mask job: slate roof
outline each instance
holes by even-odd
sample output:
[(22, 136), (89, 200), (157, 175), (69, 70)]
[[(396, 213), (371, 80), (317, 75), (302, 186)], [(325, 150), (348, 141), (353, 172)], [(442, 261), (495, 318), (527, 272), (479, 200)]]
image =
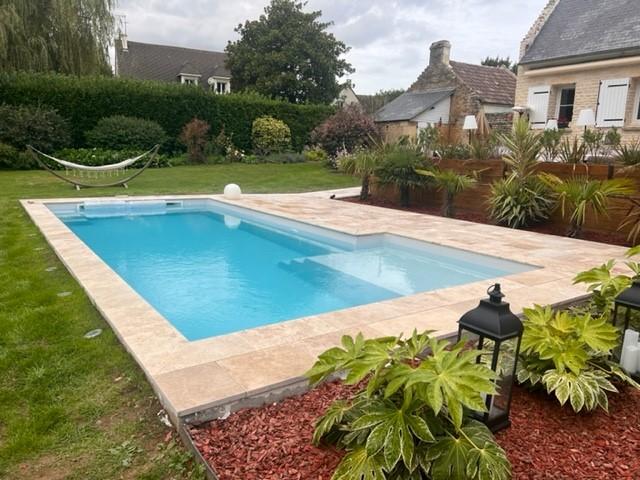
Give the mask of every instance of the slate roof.
[(542, 62), (551, 62), (555, 60), (585, 57), (606, 58), (621, 56), (626, 53), (631, 54), (630, 49), (636, 53), (640, 52), (640, 2), (636, 0), (560, 0), (541, 30), (520, 61), (521, 65)]
[(202, 77), (199, 83), (203, 86), (207, 85), (206, 81), (210, 76), (223, 77), (230, 77), (230, 71), (225, 67), (226, 53), (218, 52), (128, 41), (128, 50), (123, 52), (121, 40), (117, 39), (115, 47), (117, 68), (119, 76), (148, 80), (154, 80), (172, 82), (177, 82), (179, 73), (195, 74)]
[(386, 122), (410, 120), (452, 94), (455, 89), (447, 89), (445, 90), (436, 90), (420, 92), (406, 92), (384, 106), (375, 113), (375, 120), (379, 122)]
[(470, 88), (476, 92), (482, 102), (486, 103), (506, 105), (513, 105), (515, 100), (516, 80), (516, 75), (506, 68), (477, 65), (453, 61), (449, 62), (455, 74)]

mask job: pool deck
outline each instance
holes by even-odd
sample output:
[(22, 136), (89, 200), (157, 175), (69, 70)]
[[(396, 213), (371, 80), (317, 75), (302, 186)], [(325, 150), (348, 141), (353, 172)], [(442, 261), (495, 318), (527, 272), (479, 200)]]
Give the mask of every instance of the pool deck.
[(367, 337), (408, 334), (414, 329), (433, 330), (440, 336), (448, 336), (457, 330), (457, 321), (462, 314), (477, 305), (490, 284), (499, 280), (514, 312), (533, 304), (560, 304), (585, 297), (584, 285), (573, 286), (572, 279), (576, 273), (612, 258), (622, 258), (626, 248), (383, 208), (360, 205), (328, 199), (328, 192), (300, 194), (268, 194), (245, 195), (240, 200), (230, 201), (218, 195), (179, 195), (127, 197), (131, 199), (167, 199), (208, 198), (354, 235), (389, 233), (538, 266), (540, 269), (475, 283), (432, 291), (195, 341), (189, 341), (82, 242), (46, 207), (46, 203), (84, 201), (90, 198), (21, 200), (23, 206), (63, 263), (82, 286), (91, 300), (144, 371), (165, 408), (173, 420), (208, 410), (236, 405), (233, 409), (246, 405), (242, 399), (258, 399), (274, 389), (303, 384), (302, 375), (312, 364), (319, 353), (337, 344), (343, 335), (361, 332)]

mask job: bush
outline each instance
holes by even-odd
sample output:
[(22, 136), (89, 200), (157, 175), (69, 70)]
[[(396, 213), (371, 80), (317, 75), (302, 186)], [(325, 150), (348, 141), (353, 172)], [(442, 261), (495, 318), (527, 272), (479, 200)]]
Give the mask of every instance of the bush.
[(400, 205), (408, 208), (410, 200), (410, 192), (411, 188), (420, 187), (424, 186), (429, 180), (425, 177), (417, 173), (415, 169), (422, 169), (428, 166), (422, 154), (416, 150), (403, 146), (397, 146), (390, 151), (385, 153), (385, 156), (380, 165), (376, 168), (375, 173), (378, 183), (385, 185), (392, 185), (398, 188), (400, 193)]
[[(56, 152), (55, 156), (60, 159), (83, 165), (92, 166), (98, 166), (114, 164), (137, 156), (145, 152), (142, 150), (110, 150), (94, 148), (92, 149), (63, 149)], [(166, 155), (157, 154), (154, 160), (150, 166), (157, 168), (171, 167), (172, 164)], [(133, 164), (132, 168), (142, 167), (147, 162), (148, 158), (146, 157)]]
[(408, 480), (426, 478), (434, 479), (505, 480), (511, 478), (511, 468), (505, 453), (485, 425), (471, 418), (471, 411), (486, 411), (485, 396), (496, 392), (495, 373), (482, 362), (477, 350), (465, 350), (464, 341), (452, 346), (446, 341), (430, 338), (428, 331), (419, 335), (415, 332), (407, 339), (393, 337), (365, 340), (360, 333), (355, 339), (348, 336), (342, 337), (342, 348), (335, 347), (321, 354), (307, 375), (313, 385), (339, 372), (346, 374), (345, 383), (353, 385), (363, 382), (362, 388), (352, 399), (335, 401), (317, 421), (313, 438), (313, 444), (330, 443), (347, 451), (334, 473), (333, 479)]
[(372, 118), (364, 113), (360, 107), (356, 105), (350, 105), (339, 110), (332, 116), (314, 130), (311, 135), (312, 142), (322, 147), (329, 155), (334, 156), (341, 150), (346, 150), (349, 154), (359, 148), (363, 148), (371, 146), (376, 142), (379, 137), (379, 131)]
[(326, 152), (322, 148), (318, 147), (313, 147), (304, 150), (303, 153), (305, 161), (312, 162), (326, 162), (328, 156)]
[(494, 182), (491, 186), (491, 193), (489, 201), (490, 217), (498, 223), (513, 228), (519, 228), (538, 223), (548, 219), (555, 205), (554, 199), (551, 192), (541, 180), (536, 177), (531, 177), (524, 180), (518, 180), (514, 176)]
[(291, 132), (286, 123), (269, 116), (265, 116), (255, 119), (252, 125), (252, 142), (254, 154), (262, 155), (267, 155), (273, 153), (280, 153), (289, 149), (291, 145)]
[(208, 134), (211, 126), (205, 121), (194, 118), (184, 126), (180, 136), (180, 140), (186, 147), (189, 161), (193, 163), (205, 163), (206, 159), (206, 153), (208, 142)]
[(310, 132), (333, 112), (335, 108), (324, 105), (296, 105), (249, 94), (216, 95), (198, 88), (187, 88), (178, 84), (142, 81), (123, 78), (66, 76), (57, 74), (3, 73), (0, 77), (0, 101), (18, 105), (44, 105), (55, 109), (71, 123), (73, 147), (85, 146), (85, 131), (95, 126), (101, 118), (116, 115), (134, 116), (156, 121), (170, 137), (165, 148), (169, 150), (182, 150), (177, 139), (184, 125), (195, 116), (209, 123), (213, 134), (217, 134), (224, 127), (228, 135), (232, 135), (235, 146), (246, 151), (251, 148), (251, 129), (253, 120), (266, 114), (280, 119), (290, 126), (293, 150), (300, 151), (308, 143)]
[(113, 150), (134, 149), (139, 149), (145, 151), (158, 144), (162, 145), (166, 140), (166, 134), (162, 128), (158, 123), (140, 118), (130, 117), (119, 115), (116, 115), (100, 119), (95, 127), (86, 133), (86, 139), (88, 146)]
[(10, 145), (4, 143), (0, 143), (0, 169), (28, 169), (37, 168), (37, 163), (29, 153), (25, 151), (21, 151)]
[(20, 150), (24, 150), (28, 144), (46, 153), (51, 152), (60, 147), (68, 146), (70, 139), (68, 123), (54, 110), (33, 106), (15, 106), (3, 104), (0, 107), (0, 142), (10, 145)]

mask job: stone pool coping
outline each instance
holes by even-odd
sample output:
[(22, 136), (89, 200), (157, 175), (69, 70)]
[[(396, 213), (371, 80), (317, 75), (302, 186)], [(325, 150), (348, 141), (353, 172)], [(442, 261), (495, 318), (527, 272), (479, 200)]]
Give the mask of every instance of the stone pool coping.
[[(121, 341), (143, 370), (173, 421), (186, 418), (202, 420), (224, 415), (228, 411), (277, 399), (304, 390), (306, 383), (302, 375), (312, 364), (319, 353), (337, 344), (343, 335), (361, 332), (367, 337), (399, 334), (428, 329), (443, 337), (454, 334), (460, 315), (475, 306), (491, 283), (500, 282), (514, 313), (535, 303), (556, 305), (585, 298), (585, 287), (571, 285), (574, 274), (612, 258), (622, 258), (626, 249), (622, 247), (505, 228), (428, 215), (332, 200), (317, 192), (300, 194), (264, 194), (244, 195), (241, 200), (231, 201), (219, 195), (180, 195), (65, 198), (21, 200), (22, 205), (63, 263), (80, 284)], [(46, 207), (46, 203), (65, 203), (113, 199), (210, 199), (354, 235), (389, 233), (538, 266), (540, 269), (302, 318), (195, 341), (188, 341), (160, 314), (125, 282)]]

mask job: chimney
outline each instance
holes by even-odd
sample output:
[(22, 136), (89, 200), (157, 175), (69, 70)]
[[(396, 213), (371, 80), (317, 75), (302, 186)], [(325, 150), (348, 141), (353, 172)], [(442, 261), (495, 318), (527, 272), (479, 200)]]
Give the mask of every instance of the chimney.
[(120, 39), (122, 46), (122, 51), (127, 52), (128, 50), (128, 39), (126, 34), (125, 33), (121, 33), (120, 35)]
[(430, 51), (429, 66), (444, 65), (449, 66), (451, 45), (449, 41), (445, 40), (435, 42), (430, 45)]

